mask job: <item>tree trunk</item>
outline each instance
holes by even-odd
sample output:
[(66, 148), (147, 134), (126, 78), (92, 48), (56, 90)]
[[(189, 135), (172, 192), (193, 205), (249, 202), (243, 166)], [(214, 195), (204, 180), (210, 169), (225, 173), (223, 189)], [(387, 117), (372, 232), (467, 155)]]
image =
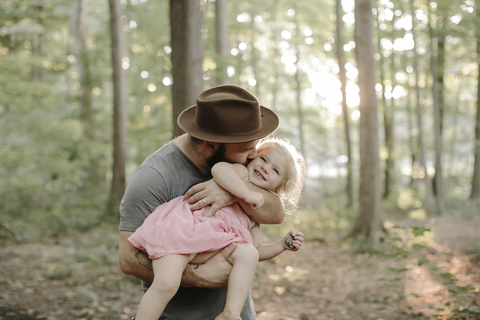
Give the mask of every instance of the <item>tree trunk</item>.
[(258, 51), (255, 47), (257, 31), (256, 30), (255, 21), (254, 19), (255, 15), (255, 11), (253, 10), (249, 13), (251, 17), (251, 30), (250, 30), (252, 33), (250, 39), (251, 37), (251, 61), (250, 61), (253, 73), (253, 77), (255, 80), (255, 85), (253, 89), (254, 94), (259, 101), (263, 101), (263, 100), (260, 95), (260, 78), (258, 64)]
[(458, 117), (460, 113), (459, 110), (461, 106), (460, 97), (461, 92), (464, 87), (465, 77), (461, 77), (460, 84), (457, 89), (457, 92), (454, 105), (457, 106), (453, 111), (452, 118), (453, 116), (452, 125), (453, 130), (450, 145), (450, 159), (448, 175), (450, 179), (456, 176), (456, 147), (457, 143), (458, 121)]
[[(392, 95), (388, 108), (387, 105), (384, 114), (385, 145), (387, 149), (387, 158), (385, 162), (385, 179), (383, 197), (388, 198), (391, 193), (392, 188), (395, 184), (395, 174), (394, 151), (394, 118), (396, 107), (396, 100)], [(391, 59), (390, 73), (392, 90), (394, 90), (396, 86), (396, 55), (395, 50), (392, 50), (390, 55)], [(393, 44), (396, 37), (395, 30), (391, 35), (391, 40)], [(392, 28), (393, 26), (393, 20), (392, 22)]]
[(431, 57), (430, 61), (433, 83), (432, 82), (433, 96), (434, 118), (435, 146), (435, 152), (436, 170), (434, 178), (435, 196), (438, 213), (441, 214), (445, 211), (444, 195), (442, 165), (442, 143), (441, 122), (442, 122), (439, 90), (437, 74), (437, 64), (435, 60), (434, 47), (433, 42), (434, 38), (432, 26), (429, 19), (429, 28)]
[(272, 99), (271, 106), (272, 110), (276, 111), (278, 102), (278, 94), (280, 83), (279, 79), (280, 75), (278, 68), (282, 65), (281, 60), (281, 55), (280, 51), (278, 47), (279, 42), (278, 35), (279, 31), (278, 12), (274, 8), (273, 17), (272, 36), (273, 56), (272, 58), (273, 62), (273, 66), (274, 70), (273, 71), (274, 81), (272, 85)]
[[(394, 157), (394, 134), (393, 130), (394, 126), (394, 119), (395, 99), (391, 98), (390, 101), (390, 105), (385, 104), (384, 117), (384, 132), (385, 146), (387, 150), (387, 157), (385, 160), (385, 166), (384, 171), (385, 175), (383, 195), (383, 198), (388, 198), (391, 193), (393, 183), (395, 179)], [(394, 82), (395, 74), (394, 58), (394, 54), (392, 51), (392, 88), (395, 88)]]
[(215, 41), (216, 49), (218, 57), (217, 61), (216, 78), (217, 85), (226, 84), (228, 83), (227, 70), (227, 64), (230, 46), (229, 43), (228, 11), (228, 0), (215, 0), (215, 13), (216, 11), (215, 20)]
[(172, 44), (172, 74), (173, 78), (172, 93), (172, 107), (173, 138), (183, 134), (183, 130), (178, 127), (177, 120), (178, 115), (185, 109), (195, 104), (197, 95), (203, 90), (203, 78), (202, 63), (203, 59), (202, 20), (202, 9), (200, 0), (170, 0), (171, 46)]
[(88, 50), (86, 38), (86, 24), (85, 24), (88, 0), (74, 0), (72, 6), (72, 19), (71, 23), (72, 35), (74, 39), (73, 48), (74, 54), (77, 60), (80, 88), (78, 97), (81, 113), (81, 118), (85, 142), (89, 151), (88, 156), (89, 164), (86, 173), (89, 183), (96, 184), (102, 182), (102, 176), (97, 157), (92, 151), (94, 149), (92, 146), (95, 139), (95, 118), (92, 103), (92, 84), (90, 70), (90, 64), (88, 56)]
[(301, 67), (299, 62), (300, 60), (300, 52), (301, 48), (299, 44), (296, 47), (296, 70), (294, 78), (295, 78), (296, 105), (298, 121), (298, 126), (297, 124), (299, 140), (300, 147), (305, 158), (306, 158), (306, 154), (305, 141), (303, 129), (304, 121), (302, 101), (301, 97), (302, 95), (302, 83)]
[[(392, 154), (392, 136), (393, 126), (389, 112), (389, 108), (386, 95), (385, 88), (385, 62), (382, 50), (381, 43), (381, 38), (379, 25), (378, 12), (376, 16), (377, 20), (377, 39), (379, 59), (380, 80), (383, 111), (384, 129), (385, 148), (387, 149), (387, 157), (385, 158), (384, 173), (383, 194), (383, 198), (388, 198), (391, 191), (391, 175), (393, 170), (392, 165), (393, 167)], [(393, 103), (393, 99), (391, 99), (392, 105)], [(393, 66), (392, 68), (392, 75), (393, 73)], [(392, 54), (393, 57), (393, 51)], [(392, 85), (393, 88), (393, 82)]]
[(424, 142), (423, 132), (423, 128), (422, 111), (420, 103), (419, 75), (418, 64), (418, 56), (416, 44), (416, 40), (415, 25), (416, 20), (414, 4), (414, 0), (410, 0), (411, 6), (413, 28), (412, 26), (414, 60), (415, 83), (416, 99), (416, 110), (418, 126), (418, 140), (420, 147), (420, 163), (424, 170), (424, 179), (426, 195), (424, 206), (426, 212), (428, 216), (432, 216), (434, 213), (434, 207), (433, 192), (432, 187), (431, 180), (427, 171), (426, 160), (426, 150)]
[(117, 0), (109, 0), (110, 12), (111, 49), (113, 76), (113, 159), (111, 188), (107, 210), (107, 214), (117, 216), (118, 214), (118, 207), (123, 196), (125, 188), (126, 140), (126, 129), (125, 125), (126, 119), (126, 83), (125, 74), (122, 68), (123, 47), (122, 28), (120, 19), (121, 13), (120, 2)]
[(92, 127), (91, 125), (94, 117), (92, 109), (91, 88), (91, 84), (89, 72), (89, 61), (87, 55), (88, 50), (86, 42), (86, 29), (85, 20), (86, 16), (87, 0), (74, 0), (72, 7), (72, 32), (74, 40), (73, 49), (75, 56), (77, 60), (80, 86), (80, 102), (82, 113), (82, 120), (84, 120), (85, 126), (85, 134), (89, 139), (93, 138)]
[[(408, 145), (410, 150), (411, 172), (409, 186), (414, 187), (416, 180), (414, 174), (414, 170), (417, 157), (417, 145), (414, 138), (414, 112), (412, 107), (415, 103), (415, 99), (413, 91), (413, 87), (410, 84), (410, 78), (407, 74), (407, 83), (408, 95), (406, 98), (407, 125), (408, 129)], [(407, 65), (406, 59), (406, 55), (403, 55), (403, 63), (402, 68), (404, 71)]]
[[(440, 138), (443, 139), (443, 122), (445, 105), (444, 92), (444, 78), (445, 56), (445, 37), (448, 32), (449, 5), (445, 2), (439, 2), (436, 10), (437, 18), (435, 33), (434, 32), (433, 27), (431, 32), (429, 31), (431, 39), (437, 39), (437, 49), (434, 55), (436, 61), (435, 66), (436, 76), (434, 76), (437, 94), (438, 117)], [(442, 155), (436, 152), (435, 163), (434, 187), (433, 191), (436, 199), (440, 214), (443, 211), (444, 207), (443, 175), (439, 177), (440, 181), (437, 183), (437, 172), (443, 173), (442, 164)], [(440, 193), (440, 200), (437, 195)], [(431, 28), (431, 24), (429, 20), (429, 24)]]
[(359, 201), (359, 213), (355, 225), (349, 236), (356, 236), (360, 235), (376, 240), (380, 232), (384, 230), (382, 217), (381, 198), (381, 191), (378, 138), (378, 118), (377, 120), (378, 105), (375, 88), (375, 68), (373, 42), (372, 9), (370, 0), (355, 0), (355, 41), (356, 45), (355, 50), (357, 58), (358, 74), (358, 84), (360, 91), (360, 102), (359, 109), (361, 114), (360, 121), (360, 178)]
[(351, 142), (350, 138), (349, 115), (346, 99), (346, 76), (345, 61), (343, 53), (342, 25), (342, 15), (341, 0), (336, 0), (336, 52), (339, 68), (339, 78), (341, 83), (342, 101), (342, 111), (344, 123), (346, 147), (347, 147), (347, 155), (348, 159), (347, 166), (347, 181), (346, 185), (347, 199), (347, 207), (351, 207), (353, 204), (353, 184), (352, 161)]
[(474, 153), (475, 157), (473, 174), (472, 181), (472, 187), (470, 197), (470, 199), (475, 200), (480, 200), (480, 21), (480, 7), (478, 4), (476, 8), (477, 20), (476, 19), (477, 27), (477, 35), (476, 33), (477, 41), (477, 66), (478, 70), (477, 81), (477, 112), (475, 130), (475, 136)]
[[(45, 25), (43, 17), (43, 13), (44, 9), (42, 1), (38, 1), (38, 5), (34, 6), (36, 12), (35, 15), (36, 24), (42, 27), (42, 30), (36, 34), (35, 33), (31, 36), (33, 37), (32, 42), (32, 56), (44, 56), (44, 49), (45, 29)], [(32, 65), (32, 78), (34, 81), (41, 79), (41, 68), (36, 65)]]

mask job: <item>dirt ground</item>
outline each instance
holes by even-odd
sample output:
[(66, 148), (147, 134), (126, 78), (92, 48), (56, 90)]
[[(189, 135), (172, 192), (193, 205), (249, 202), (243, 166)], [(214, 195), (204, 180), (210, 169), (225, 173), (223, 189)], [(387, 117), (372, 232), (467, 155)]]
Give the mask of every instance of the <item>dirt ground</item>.
[[(260, 263), (252, 293), (258, 320), (280, 320), (373, 319), (378, 320), (435, 319), (434, 315), (444, 315), (438, 319), (480, 319), (472, 313), (480, 311), (480, 219), (457, 219), (455, 220), (438, 220), (432, 224), (433, 241), (423, 248), (400, 259), (385, 258), (371, 253), (353, 253), (350, 247), (331, 241), (306, 240), (304, 247), (297, 253), (288, 252), (271, 261)], [(3, 242), (0, 249), (0, 320), (57, 319), (130, 319), (134, 314), (141, 295), (139, 283), (135, 278), (122, 275), (118, 267), (117, 256), (117, 232), (113, 226), (103, 226), (81, 235), (62, 237), (56, 240), (56, 244)], [(450, 316), (455, 309), (466, 310), (463, 316)], [(455, 277), (449, 286), (442, 283), (442, 277)], [(464, 289), (459, 293), (457, 286)]]

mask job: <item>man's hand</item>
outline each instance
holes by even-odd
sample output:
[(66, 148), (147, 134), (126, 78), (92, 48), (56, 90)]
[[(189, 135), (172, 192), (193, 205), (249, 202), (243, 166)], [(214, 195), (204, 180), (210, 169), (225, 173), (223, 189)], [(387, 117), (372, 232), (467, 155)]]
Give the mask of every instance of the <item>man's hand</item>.
[(182, 278), (181, 286), (188, 287), (199, 287), (215, 289), (223, 289), (227, 287), (228, 279), (232, 266), (227, 260), (235, 249), (235, 243), (232, 243), (217, 254), (213, 256), (203, 264), (188, 264), (184, 272)]
[(191, 206), (189, 207), (193, 210), (198, 210), (208, 205), (212, 205), (210, 209), (204, 217), (210, 217), (216, 213), (219, 209), (230, 205), (237, 200), (236, 198), (228, 192), (222, 188), (212, 179), (210, 180), (196, 185), (192, 187), (185, 193), (185, 197), (187, 201)]

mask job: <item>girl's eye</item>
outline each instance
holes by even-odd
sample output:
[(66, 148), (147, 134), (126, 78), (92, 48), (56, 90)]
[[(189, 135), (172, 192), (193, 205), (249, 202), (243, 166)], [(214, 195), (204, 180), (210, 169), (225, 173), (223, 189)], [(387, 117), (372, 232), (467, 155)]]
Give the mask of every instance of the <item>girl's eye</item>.
[(279, 174), (278, 170), (276, 169), (272, 170), (277, 174)]
[(266, 161), (264, 157), (260, 157), (260, 158), (263, 162), (267, 162)]

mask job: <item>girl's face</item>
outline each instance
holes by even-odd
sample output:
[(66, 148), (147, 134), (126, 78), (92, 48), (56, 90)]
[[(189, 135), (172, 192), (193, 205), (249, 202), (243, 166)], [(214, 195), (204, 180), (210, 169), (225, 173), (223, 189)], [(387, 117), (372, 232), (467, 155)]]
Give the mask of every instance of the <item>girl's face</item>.
[(270, 147), (266, 147), (259, 152), (257, 157), (251, 161), (247, 167), (249, 180), (254, 184), (264, 189), (275, 191), (283, 181), (288, 168), (288, 162), (285, 155), (282, 152)]

